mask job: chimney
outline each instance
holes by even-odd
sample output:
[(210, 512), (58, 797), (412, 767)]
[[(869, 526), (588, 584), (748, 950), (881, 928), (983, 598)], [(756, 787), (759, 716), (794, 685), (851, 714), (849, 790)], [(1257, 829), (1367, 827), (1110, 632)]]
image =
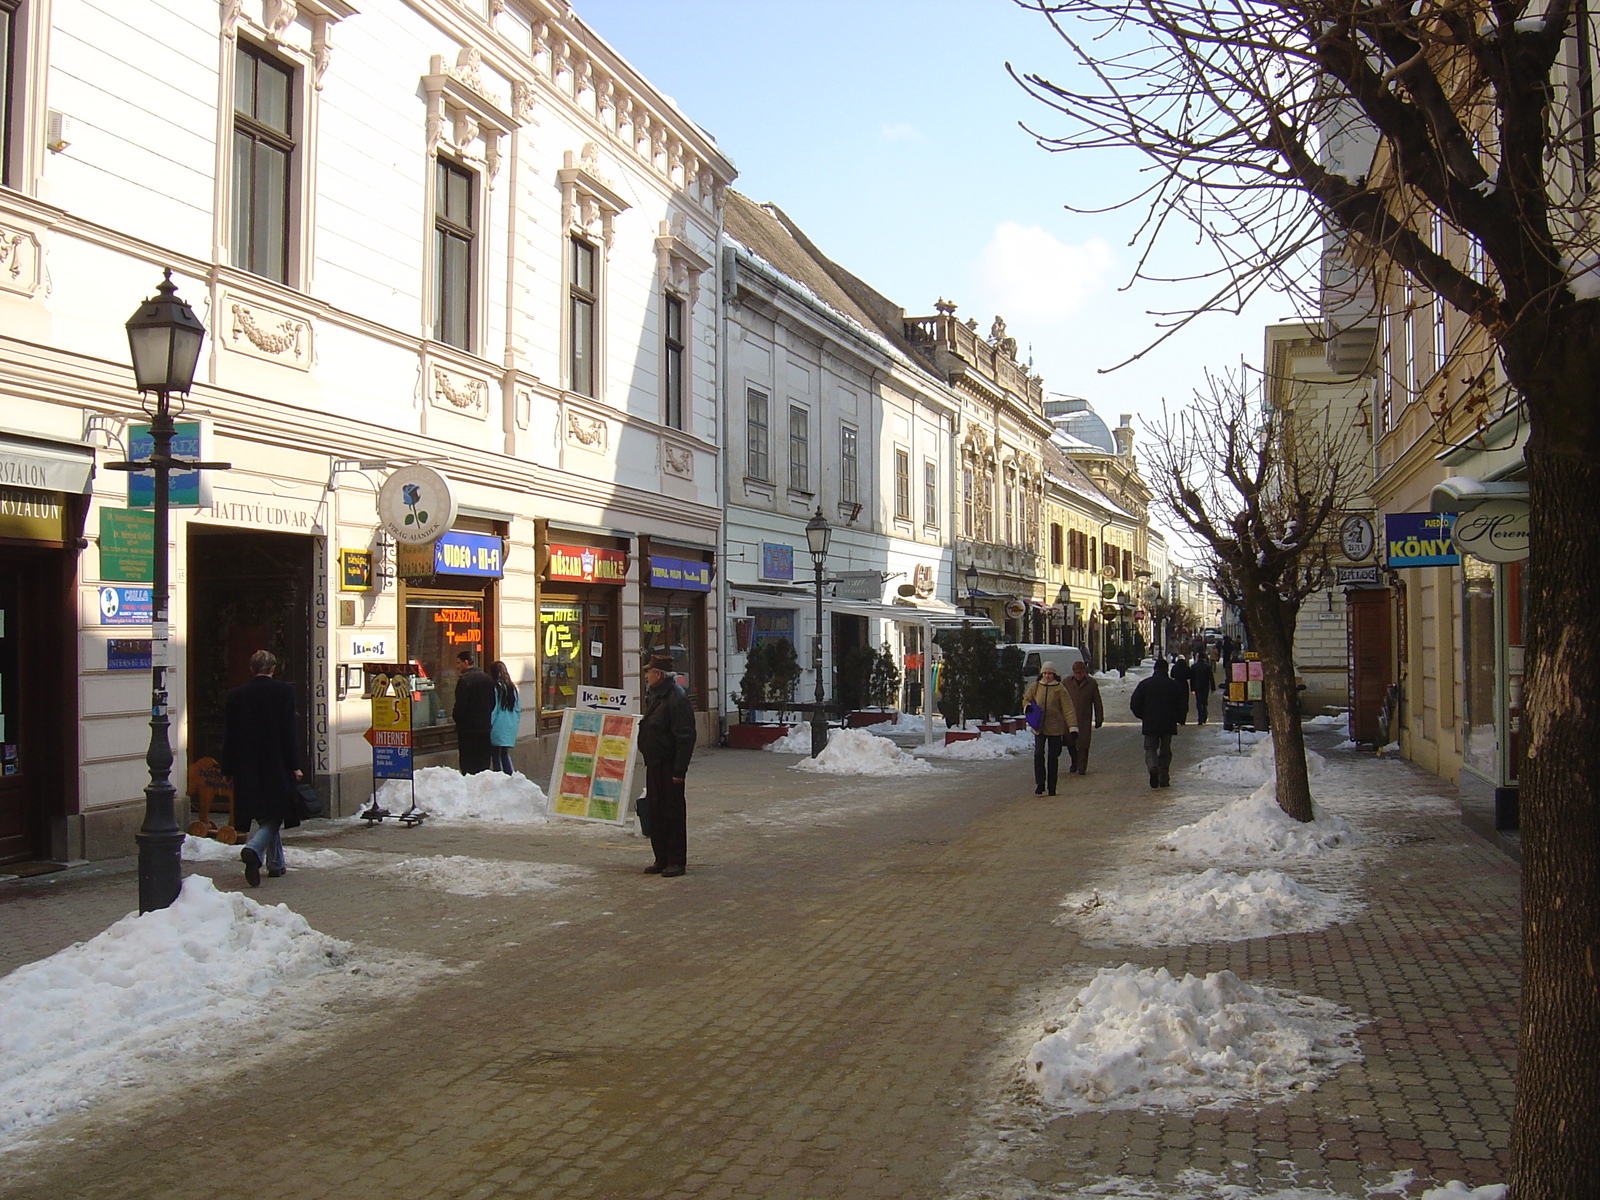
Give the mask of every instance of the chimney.
[(1119, 457), (1131, 457), (1133, 450), (1133, 444), (1135, 433), (1131, 426), (1132, 414), (1122, 414), (1120, 419), (1121, 423), (1113, 432)]

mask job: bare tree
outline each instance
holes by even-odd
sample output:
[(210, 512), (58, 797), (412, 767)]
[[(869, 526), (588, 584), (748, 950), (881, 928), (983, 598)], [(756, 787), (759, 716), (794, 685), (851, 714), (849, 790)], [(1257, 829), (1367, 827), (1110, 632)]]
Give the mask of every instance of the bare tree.
[[(1521, 773), (1525, 968), (1510, 1181), (1515, 1200), (1557, 1200), (1600, 1195), (1600, 823), (1594, 780), (1600, 776), (1600, 618), (1592, 602), (1600, 579), (1600, 274), (1592, 180), (1600, 162), (1595, 110), (1596, 28), (1587, 0), (1287, 0), (1276, 4), (1243, 0), (1016, 0), (1050, 20), (1076, 60), (1055, 82), (1033, 73), (1017, 76), (1069, 129), (1040, 138), (1051, 151), (1136, 148), (1153, 168), (1130, 203), (1144, 208), (1139, 275), (1152, 279), (1163, 234), (1206, 238), (1217, 253), (1210, 307), (1235, 307), (1264, 286), (1304, 293), (1328, 227), (1365, 247), (1368, 267), (1397, 269), (1460, 311), (1503, 371), (1530, 429), (1524, 450), (1530, 497), (1525, 764)], [(1328, 139), (1343, 132), (1373, 138), (1377, 152), (1361, 174), (1329, 166)]]
[(1208, 377), (1209, 390), (1154, 427), (1146, 463), (1156, 504), (1172, 516), (1190, 536), (1216, 556), (1213, 585), (1239, 608), (1263, 667), (1263, 691), (1275, 753), (1277, 800), (1283, 811), (1300, 822), (1314, 819), (1297, 694), (1293, 643), (1298, 615), (1305, 598), (1325, 586), (1334, 527), (1360, 484), (1350, 469), (1349, 434), (1332, 431), (1325, 420), (1307, 422), (1288, 410), (1255, 402), (1242, 373)]

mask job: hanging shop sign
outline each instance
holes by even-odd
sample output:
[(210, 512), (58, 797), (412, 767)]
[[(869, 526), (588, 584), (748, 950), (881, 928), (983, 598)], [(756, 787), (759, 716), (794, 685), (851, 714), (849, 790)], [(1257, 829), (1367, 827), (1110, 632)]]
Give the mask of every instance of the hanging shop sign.
[(1022, 617), (1025, 611), (1025, 606), (1021, 601), (1015, 600), (1011, 600), (1005, 606), (1005, 614), (1008, 618), (1015, 619)]
[(441, 535), (434, 544), (433, 555), (434, 574), (470, 576), (482, 578), (499, 578), (503, 576), (502, 559), (504, 546), (500, 537), (493, 535), (466, 533), (451, 531)]
[(1458, 565), (1460, 560), (1451, 537), (1451, 525), (1456, 515), (1445, 513), (1392, 513), (1384, 515), (1387, 564), (1391, 569), (1398, 569), (1442, 565)]
[(153, 582), (154, 514), (146, 511), (102, 507), (99, 511), (99, 546), (101, 579), (112, 582)]
[(339, 552), (340, 576), (340, 590), (363, 592), (372, 590), (374, 585), (373, 555), (370, 550), (342, 549)]
[(649, 586), (660, 589), (706, 592), (710, 590), (710, 564), (703, 561), (683, 560), (652, 555), (649, 559)]
[[(208, 473), (197, 470), (174, 470), (169, 473), (169, 508), (207, 508), (212, 502)], [(210, 438), (201, 421), (175, 421), (170, 453), (177, 459), (199, 461), (210, 457), (201, 450)], [(154, 474), (148, 470), (128, 473), (128, 503), (130, 508), (154, 508)], [(134, 423), (128, 429), (128, 461), (148, 461), (154, 449), (149, 423)]]
[(1380, 586), (1379, 569), (1376, 565), (1357, 567), (1335, 567), (1336, 585), (1343, 588), (1368, 588)]
[(760, 578), (767, 581), (794, 582), (794, 549), (791, 545), (762, 542), (761, 547), (761, 557)]
[(421, 545), (433, 542), (451, 528), (456, 514), (456, 502), (448, 481), (440, 472), (425, 466), (413, 465), (395, 469), (384, 482), (376, 500), (379, 524), (400, 544)]
[(627, 713), (571, 709), (565, 710), (549, 790), (551, 813), (582, 820), (621, 824), (626, 821), (630, 802), (639, 716)]
[(550, 582), (621, 585), (626, 580), (627, 555), (620, 550), (552, 544), (547, 545), (549, 555), (546, 577)]
[(1529, 532), (1529, 510), (1526, 502), (1518, 500), (1497, 500), (1487, 502), (1456, 516), (1452, 529), (1452, 538), (1459, 551), (1491, 563), (1508, 563), (1528, 558)]
[(1372, 523), (1364, 515), (1354, 514), (1344, 519), (1340, 527), (1341, 551), (1350, 562), (1362, 562), (1372, 555), (1375, 548), (1375, 537)]
[(936, 584), (934, 571), (931, 565), (924, 563), (919, 563), (914, 568), (913, 572), (912, 585), (915, 594), (918, 598), (925, 599), (932, 597), (934, 593)]
[(65, 495), (55, 491), (42, 491), (0, 486), (0, 536), (26, 540), (65, 541)]
[(1102, 597), (1106, 600), (1114, 600), (1117, 594), (1117, 590), (1115, 584), (1109, 582), (1102, 585)]

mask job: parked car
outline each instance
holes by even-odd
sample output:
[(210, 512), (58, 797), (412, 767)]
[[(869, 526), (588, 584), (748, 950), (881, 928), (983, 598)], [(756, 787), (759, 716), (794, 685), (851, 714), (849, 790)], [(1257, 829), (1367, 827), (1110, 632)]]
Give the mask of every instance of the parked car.
[[(1081, 650), (1075, 646), (1046, 644), (1012, 644), (1022, 652), (1024, 660), (1023, 673), (1025, 684), (1031, 684), (1038, 676), (1041, 663), (1046, 661), (1053, 662), (1062, 679), (1070, 674), (1072, 665), (1076, 661), (1088, 661)], [(1002, 645), (1002, 651), (1008, 647)]]

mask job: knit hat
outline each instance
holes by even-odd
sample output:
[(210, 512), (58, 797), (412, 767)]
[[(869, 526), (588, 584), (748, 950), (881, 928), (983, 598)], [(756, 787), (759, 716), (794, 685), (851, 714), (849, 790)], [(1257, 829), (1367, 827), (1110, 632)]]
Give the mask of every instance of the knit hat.
[(1047, 672), (1059, 678), (1059, 674), (1053, 662), (1046, 661), (1041, 664), (1039, 674), (1041, 675)]
[(673, 658), (666, 654), (652, 654), (647, 663), (647, 669), (656, 670), (669, 674), (673, 674), (674, 668)]

